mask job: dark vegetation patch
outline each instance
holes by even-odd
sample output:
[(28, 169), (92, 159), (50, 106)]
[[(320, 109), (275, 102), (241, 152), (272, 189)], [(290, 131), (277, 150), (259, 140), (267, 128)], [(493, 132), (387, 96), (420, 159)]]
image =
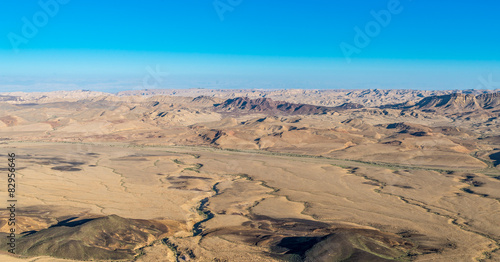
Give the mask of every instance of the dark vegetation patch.
[(470, 194), (474, 194), (475, 192), (468, 188), (462, 188), (461, 190), (465, 192)]
[(490, 159), (493, 160), (493, 163), (495, 167), (499, 165), (500, 165), (500, 152), (496, 152), (498, 153), (494, 153), (489, 156)]
[(459, 181), (465, 183), (466, 183), (474, 187), (479, 187), (483, 185), (485, 183), (478, 181), (474, 180), (474, 179), (476, 176), (472, 174), (469, 174), (464, 177), (466, 178), (463, 178)]
[(57, 167), (53, 167), (50, 169), (61, 171), (67, 171), (71, 172), (80, 171), (83, 169), (72, 167), (74, 166), (55, 166)]
[(406, 189), (415, 189), (412, 187), (407, 185), (403, 185), (395, 184), (392, 186), (401, 188)]
[(177, 159), (175, 159), (171, 161), (173, 161), (173, 162), (179, 165), (185, 165), (185, 163)]
[(190, 176), (178, 176), (178, 179), (194, 179), (207, 180), (211, 180), (211, 178), (204, 177)]
[(398, 146), (402, 144), (402, 142), (397, 140), (392, 141), (384, 142), (383, 144), (389, 145)]
[(40, 105), (36, 103), (24, 103), (22, 104), (16, 104), (16, 106), (23, 107), (28, 107)]
[(487, 197), (490, 195), (486, 194), (483, 194), (477, 193), (469, 188), (461, 188), (462, 191), (466, 193), (477, 195), (483, 197)]
[(411, 133), (412, 136), (423, 137), (421, 136), (426, 136), (430, 135), (428, 133), (423, 131), (418, 131), (420, 132), (415, 132)]
[(197, 173), (200, 173), (199, 169), (204, 166), (203, 165), (203, 164), (198, 163), (196, 164), (195, 165), (191, 167), (185, 168), (183, 169), (186, 170), (193, 171)]
[(96, 153), (86, 153), (86, 155), (93, 156), (97, 156), (101, 154)]
[(198, 222), (193, 225), (193, 236), (197, 236), (201, 234), (203, 232), (203, 228), (202, 224), (207, 221), (213, 218), (214, 214), (207, 208), (207, 205), (209, 200), (208, 198), (204, 198), (204, 199), (200, 201), (200, 204), (197, 209), (198, 213), (204, 217), (204, 219), (203, 220)]
[(30, 156), (21, 156), (18, 158), (26, 159), (26, 161), (32, 163), (40, 165), (45, 165), (50, 166), (54, 165), (56, 167), (52, 167), (53, 170), (66, 171), (79, 171), (81, 170), (80, 166), (87, 164), (86, 162), (81, 161), (67, 160), (63, 158), (59, 157), (37, 157), (29, 155)]

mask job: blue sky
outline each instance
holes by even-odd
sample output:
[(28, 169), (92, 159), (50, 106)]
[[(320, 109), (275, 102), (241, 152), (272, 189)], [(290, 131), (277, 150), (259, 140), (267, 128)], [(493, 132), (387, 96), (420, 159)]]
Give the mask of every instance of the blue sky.
[[(196, 87), (215, 88), (385, 88), (446, 89), (500, 88), (500, 47), (500, 3), (496, 1), (433, 0), (383, 0), (371, 1), (349, 0), (266, 1), (260, 0), (189, 0), (175, 1), (155, 0), (133, 1), (55, 0), (27, 1), (4, 0), (0, 5), (0, 91), (36, 91), (44, 89), (88, 89), (113, 92), (123, 89)], [(151, 77), (151, 70), (162, 72), (161, 76)]]

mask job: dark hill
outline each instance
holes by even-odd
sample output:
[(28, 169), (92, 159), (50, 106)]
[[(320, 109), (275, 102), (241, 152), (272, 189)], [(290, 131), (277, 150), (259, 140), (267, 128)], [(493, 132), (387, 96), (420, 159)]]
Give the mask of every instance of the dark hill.
[(484, 94), (476, 96), (476, 98), (479, 104), (485, 109), (495, 109), (493, 108), (499, 109), (500, 107), (500, 92), (498, 92), (496, 93)]
[[(19, 237), (17, 241), (16, 253), (21, 255), (36, 256), (44, 255), (62, 258), (80, 260), (94, 260), (125, 259), (129, 260), (133, 259), (136, 255), (135, 249), (142, 246), (146, 245), (150, 239), (158, 237), (169, 230), (167, 227), (157, 222), (144, 220), (128, 219), (113, 215), (105, 217), (75, 221), (65, 221), (46, 229)], [(0, 242), (3, 248), (7, 247), (6, 242), (9, 239), (2, 235)]]
[(500, 92), (496, 93), (492, 93), (477, 95), (458, 93), (436, 96), (425, 97), (416, 103), (410, 101), (405, 103), (393, 105), (382, 106), (382, 108), (411, 109), (435, 111), (457, 112), (496, 109), (500, 109)]
[(226, 99), (223, 103), (214, 105), (216, 110), (222, 112), (247, 113), (261, 113), (274, 114), (297, 115), (306, 115), (325, 114), (329, 112), (338, 111), (348, 109), (353, 109), (362, 108), (360, 104), (348, 103), (344, 104), (338, 107), (332, 107), (318, 106), (306, 104), (299, 104), (281, 101), (275, 101), (269, 98), (265, 98), (251, 99), (247, 97), (238, 97), (233, 99)]
[(475, 96), (468, 94), (455, 93), (447, 95), (427, 97), (418, 102), (415, 106), (418, 109), (422, 109), (439, 108), (457, 110), (476, 110), (481, 108)]

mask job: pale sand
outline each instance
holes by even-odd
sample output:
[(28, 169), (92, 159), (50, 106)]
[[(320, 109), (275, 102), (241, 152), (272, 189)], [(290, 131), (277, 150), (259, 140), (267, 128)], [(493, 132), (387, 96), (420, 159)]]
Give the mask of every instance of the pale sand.
[[(500, 204), (498, 200), (463, 192), (461, 188), (470, 186), (460, 180), (466, 174), (459, 172), (444, 174), (429, 170), (400, 169), (396, 171), (382, 166), (370, 165), (349, 161), (225, 151), (202, 148), (178, 147), (152, 147), (138, 148), (115, 144), (91, 146), (90, 151), (99, 155), (88, 155), (74, 149), (78, 145), (55, 143), (15, 143), (1, 146), (11, 148), (18, 156), (19, 176), (18, 196), (21, 228), (37, 230), (52, 223), (40, 217), (58, 217), (78, 214), (117, 215), (129, 218), (148, 219), (163, 219), (177, 223), (178, 231), (174, 240), (179, 246), (190, 249), (205, 258), (222, 254), (228, 259), (245, 254), (255, 261), (269, 258), (260, 256), (262, 250), (237, 241), (219, 237), (209, 238), (189, 237), (193, 224), (204, 219), (197, 210), (200, 200), (209, 197), (208, 209), (216, 216), (202, 225), (205, 231), (241, 225), (252, 215), (261, 215), (278, 219), (293, 218), (323, 221), (339, 227), (367, 227), (395, 233), (407, 230), (418, 236), (413, 239), (421, 244), (442, 248), (442, 252), (419, 256), (418, 260), (470, 261), (495, 248), (494, 239), (500, 238), (497, 222), (500, 218)], [(498, 180), (478, 174), (483, 184), (476, 192), (491, 191), (498, 185)], [(57, 171), (51, 167), (70, 165), (66, 162), (86, 162), (73, 167), (83, 169), (79, 171)], [(42, 216), (22, 214), (25, 207), (53, 212)], [(151, 260), (165, 246), (149, 247)], [(4, 201), (6, 195), (3, 187), (0, 192)], [(195, 164), (203, 164), (200, 169)]]

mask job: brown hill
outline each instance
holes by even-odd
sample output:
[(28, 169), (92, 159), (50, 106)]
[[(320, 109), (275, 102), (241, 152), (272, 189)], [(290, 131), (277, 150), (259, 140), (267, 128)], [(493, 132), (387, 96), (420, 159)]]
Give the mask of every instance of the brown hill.
[[(153, 239), (155, 239), (168, 231), (166, 226), (158, 222), (145, 220), (129, 219), (124, 218), (114, 215), (93, 219), (85, 219), (76, 221), (69, 219), (43, 230), (22, 236), (17, 241), (17, 248), (16, 253), (31, 256), (47, 255), (55, 257), (80, 260), (109, 259), (133, 259), (136, 255), (136, 248), (143, 246)], [(2, 237), (2, 246), (7, 246), (5, 243), (9, 238)]]
[(479, 104), (475, 96), (474, 95), (457, 93), (447, 95), (427, 97), (423, 99), (416, 104), (415, 103), (415, 108), (420, 109), (424, 109), (439, 108), (455, 110), (461, 110), (459, 111), (468, 110), (472, 111), (483, 108)]
[(413, 136), (427, 136), (432, 134), (432, 129), (426, 126), (417, 124), (400, 122), (401, 123), (394, 123), (382, 125), (379, 125), (388, 129), (393, 129), (397, 130), (398, 133), (405, 134), (407, 133)]
[(364, 106), (360, 104), (356, 103), (348, 102), (349, 103), (345, 103), (337, 107), (337, 108), (342, 109), (357, 109), (364, 108)]
[(498, 93), (484, 94), (476, 96), (476, 98), (479, 104), (485, 109), (492, 109), (497, 108), (497, 110), (500, 106), (500, 92), (496, 92)]
[[(211, 89), (194, 88), (190, 89), (160, 89), (136, 90), (120, 92), (116, 95), (121, 97), (132, 96), (155, 96), (160, 95), (165, 96), (188, 97), (207, 96), (222, 99), (227, 99), (239, 97), (247, 97), (252, 99), (263, 98), (270, 98), (276, 101), (286, 101), (292, 103), (332, 107), (341, 105), (345, 103), (354, 103), (361, 104), (366, 107), (377, 107), (383, 105), (400, 103), (408, 101), (418, 101), (424, 97), (450, 94), (458, 91), (456, 90), (440, 90), (436, 91), (430, 90), (390, 89), (391, 90), (375, 89), (359, 89), (355, 90), (349, 89), (339, 89), (319, 90), (311, 89), (303, 90), (299, 89), (277, 90), (247, 89)], [(477, 95), (496, 92), (493, 90), (461, 90), (462, 93)]]
[(354, 103), (345, 103), (337, 107), (332, 107), (318, 106), (307, 104), (300, 104), (281, 101), (275, 101), (269, 98), (265, 98), (251, 99), (247, 97), (236, 97), (238, 98), (228, 99), (220, 104), (214, 104), (216, 111), (223, 112), (252, 113), (280, 114), (283, 115), (310, 115), (325, 114), (329, 112), (337, 111), (341, 110), (362, 108), (362, 105)]
[(456, 113), (457, 112), (473, 111), (485, 109), (488, 110), (498, 108), (500, 104), (500, 93), (493, 93), (483, 94), (476, 96), (472, 94), (455, 93), (437, 96), (432, 96), (426, 97), (416, 103), (410, 101), (405, 103), (386, 106), (381, 106), (384, 108), (411, 109), (416, 109), (433, 111), (437, 110)]
[(225, 100), (222, 104), (215, 105), (216, 110), (221, 111), (235, 112), (236, 111), (243, 111), (255, 113), (259, 112), (266, 113), (274, 113), (297, 114), (322, 114), (328, 111), (327, 107), (316, 106), (300, 104), (295, 104), (287, 102), (275, 101), (269, 98), (265, 98), (251, 99), (247, 97), (237, 97), (239, 98), (229, 99)]

